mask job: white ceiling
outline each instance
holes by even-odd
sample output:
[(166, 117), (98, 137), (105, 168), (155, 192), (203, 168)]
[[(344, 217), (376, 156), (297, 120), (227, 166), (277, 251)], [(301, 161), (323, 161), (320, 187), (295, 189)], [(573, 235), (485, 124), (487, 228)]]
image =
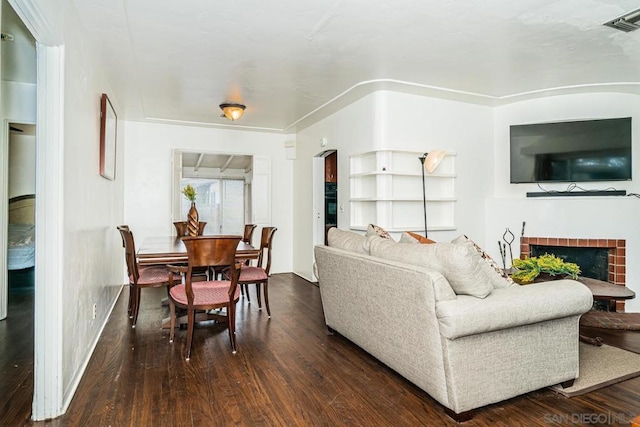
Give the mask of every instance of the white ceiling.
[[(280, 0), (276, 1), (252, 0), (213, 1), (209, 0), (73, 0), (98, 57), (104, 61), (119, 116), (129, 120), (153, 120), (291, 132), (343, 104), (384, 85), (418, 92), (420, 88), (433, 87), (476, 94), (490, 101), (534, 91), (580, 85), (627, 83), (640, 85), (640, 31), (625, 33), (601, 24), (639, 7), (638, 0), (479, 0), (475, 1), (431, 0)], [(235, 123), (220, 117), (219, 103), (238, 102), (248, 105), (244, 117)]]

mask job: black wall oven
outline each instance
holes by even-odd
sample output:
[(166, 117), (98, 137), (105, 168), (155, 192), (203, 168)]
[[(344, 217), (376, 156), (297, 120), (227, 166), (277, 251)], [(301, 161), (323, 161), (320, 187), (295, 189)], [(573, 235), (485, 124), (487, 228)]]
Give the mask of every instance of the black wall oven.
[(325, 182), (325, 225), (328, 227), (333, 226), (337, 226), (337, 212), (338, 208), (337, 203), (337, 183)]

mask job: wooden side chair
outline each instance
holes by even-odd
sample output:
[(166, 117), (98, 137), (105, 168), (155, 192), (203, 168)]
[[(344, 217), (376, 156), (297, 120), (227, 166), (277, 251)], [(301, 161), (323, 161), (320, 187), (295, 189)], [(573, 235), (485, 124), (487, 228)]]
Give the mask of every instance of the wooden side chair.
[[(259, 309), (262, 309), (261, 298), (261, 288), (263, 288), (264, 299), (267, 312), (269, 317), (271, 317), (268, 296), (268, 282), (271, 263), (271, 258), (273, 237), (278, 228), (275, 227), (263, 227), (261, 234), (260, 250), (256, 266), (246, 265), (242, 265), (238, 282), (240, 286), (245, 286), (248, 295), (248, 285), (252, 283), (256, 284), (256, 291)], [(225, 272), (225, 276), (229, 278), (229, 273)]]
[[(129, 293), (128, 314), (132, 321), (132, 328), (136, 327), (139, 310), (140, 302), (141, 289), (147, 287), (160, 287), (169, 285), (169, 281), (170, 273), (165, 266), (158, 266), (138, 267), (134, 238), (130, 228), (126, 225), (117, 226), (118, 231), (120, 232), (125, 250), (125, 259), (128, 271), (129, 285)], [(174, 280), (181, 280), (180, 276), (176, 275)]]
[(254, 231), (257, 226), (256, 224), (245, 224), (244, 229), (243, 237), (242, 241), (246, 243), (251, 244), (252, 240), (252, 236)]
[[(178, 221), (173, 223), (176, 230), (176, 232), (177, 236), (181, 237), (186, 236), (188, 235), (188, 231), (187, 222), (185, 221)], [(207, 222), (202, 222), (202, 221), (198, 223), (198, 234), (199, 236), (203, 235), (204, 230), (206, 226)]]
[[(255, 224), (245, 224), (244, 229), (243, 237), (242, 241), (248, 244), (252, 244), (252, 239), (253, 233), (257, 225)], [(240, 286), (242, 296), (245, 297), (245, 294), (250, 302), (250, 299), (246, 284)], [(246, 265), (250, 265), (250, 260), (246, 259), (245, 262)]]
[[(237, 285), (238, 281), (240, 264), (235, 261), (236, 250), (242, 236), (203, 236), (199, 237), (184, 237), (183, 241), (187, 250), (188, 258), (188, 266), (168, 266), (173, 272), (185, 272), (185, 280), (182, 284), (171, 279), (169, 286), (170, 322), (170, 343), (174, 340), (176, 321), (176, 306), (185, 309), (187, 313), (187, 327), (186, 360), (190, 360), (194, 328), (196, 320), (196, 311), (205, 311), (222, 308), (226, 309), (232, 353), (236, 353), (237, 349), (235, 335), (235, 319), (236, 305), (240, 296), (240, 291)], [(229, 272), (229, 279), (223, 280), (194, 281), (193, 276), (198, 268), (209, 267), (226, 267)]]

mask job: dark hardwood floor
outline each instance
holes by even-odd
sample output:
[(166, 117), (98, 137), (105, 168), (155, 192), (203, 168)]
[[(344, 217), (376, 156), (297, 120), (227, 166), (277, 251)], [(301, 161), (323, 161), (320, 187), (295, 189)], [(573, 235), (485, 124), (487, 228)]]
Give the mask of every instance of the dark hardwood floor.
[[(30, 318), (17, 322), (22, 331), (9, 332), (6, 321), (0, 323), (0, 339), (5, 353), (10, 346), (17, 349), (0, 356), (3, 366), (1, 426), (39, 425), (60, 426), (213, 426), (222, 425), (343, 426), (455, 426), (455, 422), (446, 416), (442, 407), (426, 394), (341, 336), (326, 333), (318, 287), (292, 274), (278, 274), (270, 279), (270, 300), (273, 318), (268, 319), (265, 312), (258, 311), (252, 286), (252, 305), (241, 299), (238, 308), (237, 331), (238, 354), (232, 355), (227, 330), (221, 325), (196, 329), (194, 336), (194, 350), (189, 363), (183, 357), (185, 331), (178, 331), (175, 343), (168, 343), (168, 331), (160, 329), (162, 318), (168, 315), (168, 308), (160, 304), (165, 289), (144, 289), (137, 329), (131, 329), (126, 313), (126, 293), (122, 294), (100, 340), (66, 415), (46, 422), (28, 421), (32, 394), (24, 392), (31, 384), (32, 367), (27, 364), (11, 369), (11, 357), (31, 356), (32, 350), (27, 344), (17, 350), (32, 330)], [(464, 426), (508, 426), (579, 425), (586, 415), (597, 421), (589, 425), (629, 425), (628, 420), (640, 412), (640, 378), (635, 378), (585, 395), (568, 399), (547, 389), (543, 389), (480, 409)], [(597, 330), (585, 332), (597, 334), (607, 342), (640, 352), (640, 332), (615, 332)]]

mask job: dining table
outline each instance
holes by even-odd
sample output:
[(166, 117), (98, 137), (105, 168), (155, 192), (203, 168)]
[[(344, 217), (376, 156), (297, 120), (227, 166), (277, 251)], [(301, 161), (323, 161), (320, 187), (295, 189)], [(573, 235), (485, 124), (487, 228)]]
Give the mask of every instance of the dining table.
[[(140, 266), (177, 264), (188, 263), (188, 257), (186, 249), (181, 237), (173, 236), (152, 236), (144, 239), (140, 247), (137, 252), (138, 263)], [(259, 258), (259, 249), (246, 242), (240, 241), (236, 250), (236, 259), (243, 261)], [(196, 322), (210, 321), (223, 322), (227, 322), (227, 316), (217, 312), (196, 313)], [(187, 323), (186, 315), (176, 318), (176, 327)], [(162, 322), (162, 328), (167, 330), (170, 326), (170, 318), (165, 318)]]
[[(152, 236), (144, 239), (142, 244), (137, 252), (138, 264), (142, 266), (152, 265), (179, 263), (186, 263), (188, 260), (186, 248), (181, 237), (173, 236)], [(243, 260), (257, 259), (259, 254), (259, 249), (246, 242), (240, 241), (236, 251), (236, 259)]]

